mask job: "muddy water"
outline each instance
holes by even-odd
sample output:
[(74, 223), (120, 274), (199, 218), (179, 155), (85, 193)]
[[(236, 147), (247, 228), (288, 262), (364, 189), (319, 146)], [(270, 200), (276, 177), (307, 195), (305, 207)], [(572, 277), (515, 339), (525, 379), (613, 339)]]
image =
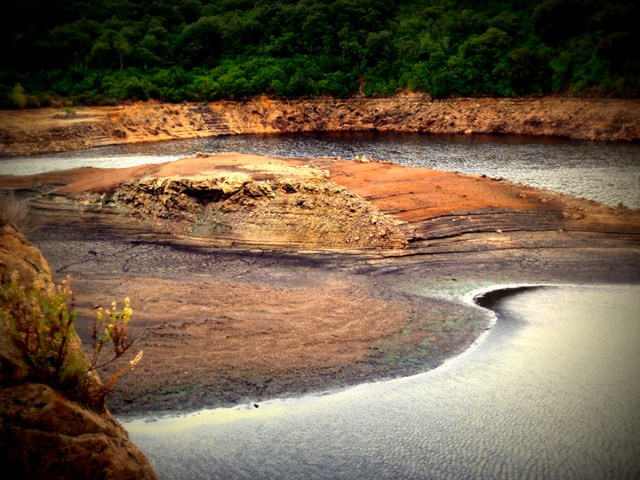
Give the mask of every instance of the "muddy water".
[(338, 156), (342, 158), (365, 156), (409, 165), (507, 178), (514, 181), (615, 205), (621, 202), (630, 207), (640, 207), (640, 145), (614, 143), (586, 142), (518, 136), (470, 135), (444, 135), (434, 136), (415, 134), (371, 133), (271, 135), (249, 135), (98, 148), (86, 151), (24, 158), (0, 159), (0, 174), (30, 174), (50, 170), (84, 166), (121, 167), (144, 163), (167, 161), (194, 155), (199, 151), (209, 153), (232, 151), (278, 156), (313, 158), (323, 156)]
[(124, 423), (136, 443), (145, 451), (161, 478), (333, 479), (544, 478), (638, 478), (640, 474), (640, 345), (640, 286), (549, 287), (513, 292), (503, 298), (484, 299), (498, 314), (498, 321), (479, 344), (436, 370), (408, 378), (365, 385), (321, 396), (306, 397), (200, 412), (184, 417), (129, 420)]

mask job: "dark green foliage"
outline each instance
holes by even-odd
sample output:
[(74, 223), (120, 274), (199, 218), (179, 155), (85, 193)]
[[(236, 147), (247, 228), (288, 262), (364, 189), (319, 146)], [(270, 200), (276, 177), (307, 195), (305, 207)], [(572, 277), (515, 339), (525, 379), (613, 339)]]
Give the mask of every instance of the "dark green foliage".
[(182, 0), (22, 0), (6, 8), (0, 38), (3, 62), (0, 72), (0, 108), (33, 107), (68, 101), (85, 104), (104, 104), (130, 99), (157, 99), (167, 101), (208, 101), (223, 98), (241, 99), (261, 94), (289, 97), (329, 95), (344, 97), (355, 95), (388, 96), (405, 89), (426, 92), (435, 97), (462, 95), (491, 96), (562, 94), (637, 97), (640, 93), (640, 36), (637, 25), (640, 8), (631, 0), (506, 0), (499, 2), (460, 0)]

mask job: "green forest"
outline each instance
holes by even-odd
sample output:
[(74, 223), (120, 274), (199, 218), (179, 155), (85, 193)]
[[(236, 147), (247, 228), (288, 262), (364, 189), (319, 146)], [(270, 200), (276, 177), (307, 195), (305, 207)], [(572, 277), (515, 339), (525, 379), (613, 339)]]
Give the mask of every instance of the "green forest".
[(640, 37), (638, 31), (639, 8), (636, 0), (510, 0), (498, 1), (454, 0), (110, 0), (21, 0), (4, 7), (1, 34), (0, 108), (72, 105), (104, 105), (129, 100), (155, 99), (171, 102), (243, 99), (262, 94), (284, 98), (330, 96), (389, 96), (405, 91), (425, 93), (435, 98), (458, 96), (524, 96), (556, 94), (597, 97), (638, 97), (640, 92)]

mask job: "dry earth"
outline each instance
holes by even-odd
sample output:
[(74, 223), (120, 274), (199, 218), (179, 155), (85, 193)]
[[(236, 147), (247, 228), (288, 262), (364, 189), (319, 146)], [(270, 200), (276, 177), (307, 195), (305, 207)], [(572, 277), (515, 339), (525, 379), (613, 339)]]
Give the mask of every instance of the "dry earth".
[(51, 109), (0, 111), (0, 154), (5, 155), (24, 155), (75, 150), (111, 144), (132, 143), (237, 134), (327, 131), (384, 131), (438, 133), (503, 133), (558, 136), (576, 139), (637, 142), (640, 138), (640, 100), (618, 99), (588, 99), (553, 97), (508, 99), (478, 98), (433, 100), (425, 96), (412, 95), (381, 99), (356, 98), (343, 100), (330, 98), (306, 100), (280, 100), (263, 97), (242, 102), (219, 101), (208, 104), (166, 104), (150, 101), (110, 107), (76, 107), (76, 114), (70, 115), (59, 109)]
[(640, 221), (638, 211), (613, 208), (499, 180), (374, 162), (270, 158), (250, 155), (226, 154), (119, 170), (79, 169), (27, 177), (0, 177), (0, 188), (13, 190), (32, 204), (28, 237), (40, 248), (59, 278), (69, 273), (76, 277), (81, 336), (87, 338), (94, 307), (128, 295), (134, 300), (134, 328), (143, 336), (137, 346), (145, 351), (144, 362), (112, 393), (111, 406), (119, 414), (167, 410), (181, 410), (251, 401), (421, 371), (433, 367), (470, 344), (487, 325), (488, 314), (446, 296), (426, 293), (428, 288), (449, 292), (500, 282), (627, 282), (640, 280)]

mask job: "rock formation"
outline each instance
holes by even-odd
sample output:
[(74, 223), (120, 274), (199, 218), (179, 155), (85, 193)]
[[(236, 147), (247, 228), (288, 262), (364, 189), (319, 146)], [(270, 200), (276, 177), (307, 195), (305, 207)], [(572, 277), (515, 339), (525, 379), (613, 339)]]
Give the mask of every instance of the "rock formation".
[(128, 182), (118, 187), (110, 200), (122, 207), (128, 207), (133, 214), (183, 222), (190, 235), (266, 246), (277, 245), (342, 248), (348, 247), (369, 248), (373, 247), (404, 248), (407, 242), (393, 221), (362, 198), (330, 180), (327, 172), (302, 167), (274, 168), (268, 169), (263, 165), (248, 173), (222, 172), (218, 174), (160, 178), (146, 177)]
[[(35, 381), (34, 374), (22, 351), (16, 343), (7, 323), (0, 318), (0, 461), (7, 478), (96, 478), (149, 479), (157, 477), (142, 452), (130, 441), (127, 433), (113, 417), (103, 404), (90, 408), (70, 399), (67, 393)], [(28, 290), (36, 284), (53, 284), (51, 269), (38, 250), (11, 224), (2, 224), (0, 228), (0, 277), (4, 286), (12, 272), (18, 272), (22, 283)], [(79, 339), (74, 335), (71, 348), (80, 348)], [(92, 377), (87, 388), (96, 387), (97, 377)], [(0, 307), (5, 307), (5, 296), (0, 295)]]
[(0, 154), (19, 155), (76, 150), (105, 145), (238, 134), (312, 132), (344, 132), (367, 131), (390, 132), (414, 132), (438, 134), (517, 134), (555, 136), (577, 139), (605, 141), (640, 141), (640, 111), (638, 99), (591, 99), (554, 97), (509, 99), (501, 98), (466, 98), (433, 100), (428, 97), (415, 95), (390, 98), (363, 98), (341, 99), (327, 98), (288, 100), (257, 98), (247, 101), (217, 101), (207, 105), (191, 104), (174, 105), (150, 101), (112, 107), (78, 107), (76, 115), (70, 116), (51, 108), (38, 110), (0, 111)]

